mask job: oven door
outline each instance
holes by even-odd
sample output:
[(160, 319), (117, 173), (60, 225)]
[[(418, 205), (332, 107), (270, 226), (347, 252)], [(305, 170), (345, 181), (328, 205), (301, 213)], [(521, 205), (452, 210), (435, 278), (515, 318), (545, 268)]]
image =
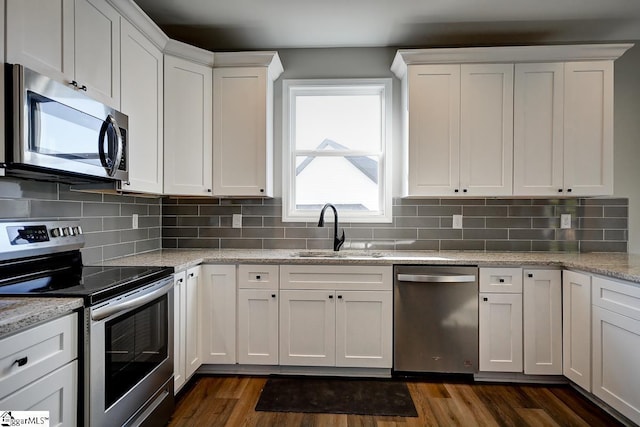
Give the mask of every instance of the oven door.
[(156, 409), (170, 416), (173, 405), (173, 281), (170, 277), (90, 308), (90, 332), (85, 384), (89, 394), (86, 399), (90, 427), (138, 424)]

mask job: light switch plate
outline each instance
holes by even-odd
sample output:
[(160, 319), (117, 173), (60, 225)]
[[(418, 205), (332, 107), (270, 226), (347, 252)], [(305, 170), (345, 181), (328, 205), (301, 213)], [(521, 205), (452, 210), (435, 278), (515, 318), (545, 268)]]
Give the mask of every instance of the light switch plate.
[(463, 219), (463, 216), (461, 215), (453, 215), (452, 226), (453, 229), (462, 229), (463, 227), (462, 223)]
[(570, 229), (571, 227), (571, 214), (561, 214), (561, 218), (560, 223), (561, 229)]
[(233, 214), (232, 217), (232, 228), (242, 228), (242, 214)]

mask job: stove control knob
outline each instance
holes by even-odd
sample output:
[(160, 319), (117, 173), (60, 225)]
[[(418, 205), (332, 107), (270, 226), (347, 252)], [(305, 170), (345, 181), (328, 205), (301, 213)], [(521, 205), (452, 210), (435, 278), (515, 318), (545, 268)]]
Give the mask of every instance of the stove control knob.
[(61, 229), (59, 228), (52, 228), (50, 231), (51, 237), (56, 238), (61, 236)]
[(62, 231), (63, 236), (69, 236), (70, 234), (70, 228), (68, 227), (64, 227), (63, 226)]
[(82, 234), (82, 231), (80, 227), (79, 226), (76, 226), (72, 227), (72, 234), (77, 236)]

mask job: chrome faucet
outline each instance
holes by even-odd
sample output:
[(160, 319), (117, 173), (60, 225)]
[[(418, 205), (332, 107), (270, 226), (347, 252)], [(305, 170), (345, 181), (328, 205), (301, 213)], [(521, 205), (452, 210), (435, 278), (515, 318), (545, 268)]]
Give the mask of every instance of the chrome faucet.
[(323, 206), (321, 211), (319, 220), (318, 227), (324, 227), (324, 218), (325, 210), (330, 207), (334, 213), (334, 236), (333, 251), (339, 251), (345, 241), (345, 233), (343, 228), (342, 235), (339, 239), (338, 234), (338, 214), (336, 208), (332, 204), (328, 203)]

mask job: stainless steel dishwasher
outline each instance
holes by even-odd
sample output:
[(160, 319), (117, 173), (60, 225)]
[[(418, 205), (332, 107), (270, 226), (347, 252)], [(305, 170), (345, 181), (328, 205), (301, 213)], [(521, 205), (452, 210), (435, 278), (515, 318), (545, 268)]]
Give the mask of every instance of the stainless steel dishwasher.
[(394, 372), (441, 373), (474, 373), (478, 371), (478, 268), (465, 266), (419, 266), (399, 265), (394, 268)]

